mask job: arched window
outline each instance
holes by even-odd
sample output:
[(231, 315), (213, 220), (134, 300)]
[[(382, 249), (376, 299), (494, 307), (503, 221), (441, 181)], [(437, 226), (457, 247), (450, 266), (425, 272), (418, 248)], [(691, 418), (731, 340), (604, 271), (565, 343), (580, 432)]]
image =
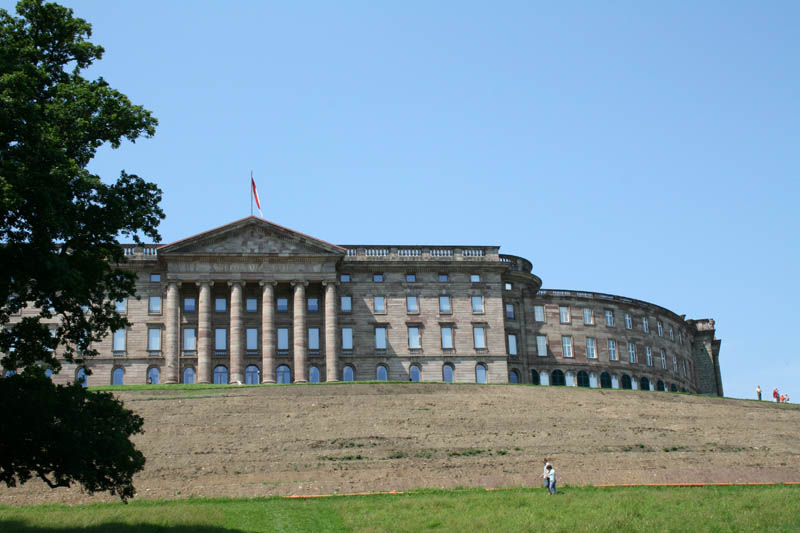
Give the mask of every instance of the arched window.
[(45, 370), (45, 375), (48, 379), (52, 379), (52, 375), (53, 373), (52, 369), (49, 368)]
[(421, 371), (419, 366), (417, 365), (412, 365), (409, 370), (410, 380), (410, 381), (415, 382), (419, 382), (421, 378)]
[(444, 364), (442, 369), (443, 377), (443, 381), (447, 383), (452, 383), (454, 380), (454, 370), (452, 365), (448, 364)]
[(382, 365), (378, 365), (376, 371), (376, 377), (378, 381), (387, 381), (388, 379), (388, 372), (386, 366)]
[(148, 370), (147, 375), (148, 379), (148, 383), (154, 385), (159, 384), (160, 372), (159, 368), (156, 367), (152, 367)]
[(290, 368), (286, 365), (279, 365), (276, 370), (276, 376), (278, 384), (287, 384), (291, 383), (291, 373)]
[(318, 367), (316, 366), (311, 366), (309, 372), (309, 382), (314, 383), (319, 383), (320, 381), (320, 371)]
[(509, 383), (516, 384), (520, 383), (519, 382), (519, 374), (517, 370), (513, 369), (509, 372)]
[(476, 383), (483, 384), (487, 383), (487, 367), (483, 364), (477, 364), (476, 367)]
[(76, 373), (76, 382), (80, 384), (84, 387), (88, 387), (88, 377), (84, 368), (79, 368)]
[(603, 372), (600, 376), (600, 384), (601, 388), (607, 389), (611, 389), (612, 387), (612, 382), (611, 377), (607, 372)]
[(648, 379), (649, 378), (643, 377), (640, 380), (640, 388), (643, 390), (650, 390), (650, 383)]
[(659, 391), (665, 391), (665, 386), (663, 381), (662, 380), (658, 380), (656, 384), (656, 390)]
[(678, 390), (677, 386), (673, 383), (670, 387), (671, 392), (678, 392)]
[(532, 369), (531, 372), (531, 383), (534, 385), (540, 385), (540, 376), (538, 371)]
[(124, 385), (124, 373), (125, 373), (123, 368), (115, 368), (112, 373), (112, 385)]
[(225, 366), (219, 365), (214, 368), (213, 373), (213, 384), (228, 384), (228, 371)]
[(194, 384), (195, 382), (195, 372), (193, 368), (189, 367), (186, 367), (183, 373), (183, 383), (186, 384)]
[(577, 375), (577, 385), (580, 387), (590, 387), (590, 382), (588, 373), (585, 371), (579, 371)]
[(554, 386), (565, 386), (566, 384), (565, 376), (563, 371), (557, 369), (551, 372), (551, 384)]
[(252, 385), (259, 384), (260, 380), (260, 373), (258, 367), (255, 365), (247, 365), (245, 372), (245, 384)]
[(350, 365), (346, 365), (343, 369), (343, 381), (347, 382), (351, 382), (354, 381), (355, 373), (355, 372), (354, 368)]
[(630, 376), (626, 374), (623, 374), (621, 380), (622, 385), (622, 389), (632, 389), (632, 382)]

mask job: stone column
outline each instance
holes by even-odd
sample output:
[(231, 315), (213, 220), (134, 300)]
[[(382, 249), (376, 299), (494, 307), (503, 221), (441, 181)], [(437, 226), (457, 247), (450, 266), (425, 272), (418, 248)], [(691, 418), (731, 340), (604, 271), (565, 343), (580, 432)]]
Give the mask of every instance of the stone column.
[(212, 311), (211, 287), (213, 287), (214, 281), (196, 282), (199, 287), (198, 307), (197, 350), (198, 355), (197, 384), (206, 384), (212, 382), (212, 327), (211, 323)]
[(243, 316), (243, 281), (230, 281), (229, 284), (231, 288), (230, 299), (230, 383), (236, 383), (241, 384), (245, 382), (244, 369)]
[(173, 281), (169, 281), (166, 288), (165, 317), (165, 362), (164, 383), (169, 384), (174, 384), (179, 382), (178, 377), (180, 365), (179, 351), (180, 347), (179, 340), (180, 321), (179, 306), (180, 295), (179, 290), (180, 282)]
[(337, 336), (337, 317), (336, 284), (332, 281), (327, 281), (322, 283), (325, 285), (325, 314), (324, 318), (325, 330), (325, 350), (326, 372), (326, 381), (330, 382), (337, 381), (338, 371), (338, 362), (337, 351), (338, 347), (336, 342)]
[(307, 380), (306, 372), (307, 350), (307, 336), (305, 314), (306, 307), (305, 288), (308, 282), (304, 281), (294, 281), (292, 284), (294, 288), (294, 309), (293, 326), (294, 340), (293, 345), (294, 369), (295, 383), (305, 383)]
[(276, 383), (275, 366), (275, 352), (276, 348), (275, 335), (275, 308), (274, 291), (276, 283), (268, 281), (262, 281), (260, 284), (262, 288), (262, 322), (261, 326), (262, 334), (262, 383)]

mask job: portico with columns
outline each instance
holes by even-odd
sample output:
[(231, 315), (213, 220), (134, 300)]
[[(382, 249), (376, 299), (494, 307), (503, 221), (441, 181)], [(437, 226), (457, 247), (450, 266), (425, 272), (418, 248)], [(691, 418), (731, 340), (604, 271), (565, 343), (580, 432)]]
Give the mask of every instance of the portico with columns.
[[(278, 382), (277, 369), (282, 366), (290, 368), (292, 381), (302, 383), (309, 380), (309, 371), (313, 366), (320, 380), (336, 381), (338, 375), (336, 301), (337, 265), (346, 253), (345, 249), (254, 217), (249, 217), (228, 225), (161, 247), (158, 256), (165, 268), (164, 343), (164, 383), (180, 383), (183, 370), (191, 367), (196, 373), (198, 383), (215, 383), (214, 369), (224, 368), (229, 383), (245, 383), (247, 367), (258, 367), (261, 383)], [(286, 346), (279, 345), (279, 336), (290, 338)], [(309, 335), (315, 339), (315, 349), (309, 350)], [(257, 336), (257, 342), (248, 344), (248, 335)]]

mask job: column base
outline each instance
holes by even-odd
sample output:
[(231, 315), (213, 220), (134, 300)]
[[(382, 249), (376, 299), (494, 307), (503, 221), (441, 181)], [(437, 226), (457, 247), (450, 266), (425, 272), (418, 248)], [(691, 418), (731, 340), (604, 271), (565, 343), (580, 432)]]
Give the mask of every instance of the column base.
[(294, 383), (299, 384), (303, 384), (307, 383), (307, 380), (295, 380)]
[(264, 380), (260, 383), (265, 384), (275, 384), (276, 382), (276, 380)]

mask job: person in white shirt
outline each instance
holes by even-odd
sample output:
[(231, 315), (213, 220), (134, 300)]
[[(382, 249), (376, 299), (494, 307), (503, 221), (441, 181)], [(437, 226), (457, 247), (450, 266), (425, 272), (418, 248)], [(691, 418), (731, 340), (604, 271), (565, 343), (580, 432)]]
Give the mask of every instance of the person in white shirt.
[(544, 465), (543, 475), (544, 485), (546, 490), (549, 490), (550, 486), (548, 467), (551, 466), (549, 460), (545, 457), (543, 461)]
[(549, 486), (550, 494), (556, 494), (556, 472), (552, 465), (548, 464), (546, 468), (548, 471), (549, 482)]

